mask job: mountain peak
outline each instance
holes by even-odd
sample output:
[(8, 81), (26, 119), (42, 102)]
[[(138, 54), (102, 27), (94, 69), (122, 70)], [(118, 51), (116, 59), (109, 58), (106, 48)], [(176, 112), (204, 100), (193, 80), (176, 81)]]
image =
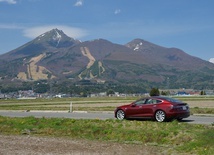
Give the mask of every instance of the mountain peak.
[(152, 43), (142, 39), (135, 39), (125, 45), (126, 47), (130, 48), (135, 51), (149, 51), (153, 49), (160, 48), (158, 49), (163, 48), (165, 48), (158, 45)]
[(56, 28), (54, 29), (53, 29), (45, 33), (46, 34), (50, 33), (51, 34), (55, 36), (59, 36), (57, 37), (62, 36), (67, 36), (63, 31)]
[(6, 59), (11, 60), (28, 56), (36, 55), (50, 51), (54, 52), (58, 51), (62, 48), (65, 49), (73, 46), (80, 43), (80, 41), (78, 40), (76, 40), (67, 36), (63, 31), (56, 28), (44, 33), (37, 37), (33, 40), (27, 43), (22, 46), (7, 53), (2, 56)]
[(63, 47), (67, 47), (73, 45), (77, 43), (80, 43), (80, 41), (74, 39), (67, 36), (63, 31), (56, 28), (54, 29), (53, 29), (49, 31), (42, 34), (35, 39), (34, 42), (39, 43), (43, 42), (47, 42), (50, 45), (57, 48)]
[(62, 30), (58, 30), (56, 27), (55, 29), (53, 29), (49, 31), (42, 34), (36, 38), (38, 41), (43, 40), (41, 41), (48, 40), (58, 40), (58, 41), (63, 37), (68, 37)]

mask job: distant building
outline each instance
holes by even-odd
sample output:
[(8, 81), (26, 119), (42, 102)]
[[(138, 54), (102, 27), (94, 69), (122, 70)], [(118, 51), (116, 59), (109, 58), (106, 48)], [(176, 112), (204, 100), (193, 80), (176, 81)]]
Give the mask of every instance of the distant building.
[(7, 95), (3, 94), (0, 94), (0, 99), (4, 99), (7, 98)]
[(190, 95), (190, 94), (184, 91), (180, 91), (176, 94), (179, 96), (185, 96)]

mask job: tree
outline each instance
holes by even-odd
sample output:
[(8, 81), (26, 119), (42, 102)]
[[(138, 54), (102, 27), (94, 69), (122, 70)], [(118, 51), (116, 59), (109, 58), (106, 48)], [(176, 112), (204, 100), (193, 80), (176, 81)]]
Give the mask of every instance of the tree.
[(165, 96), (170, 94), (170, 92), (168, 91), (161, 91), (161, 95), (165, 95)]
[(150, 96), (159, 96), (160, 94), (159, 89), (157, 88), (152, 88), (150, 92)]
[(110, 95), (115, 94), (114, 90), (110, 89), (107, 91), (107, 95)]
[(44, 93), (48, 92), (48, 91), (50, 88), (48, 84), (44, 83), (36, 83), (38, 84), (34, 85), (34, 92), (39, 93)]
[(206, 92), (205, 91), (201, 91), (200, 94), (201, 95), (206, 95)]

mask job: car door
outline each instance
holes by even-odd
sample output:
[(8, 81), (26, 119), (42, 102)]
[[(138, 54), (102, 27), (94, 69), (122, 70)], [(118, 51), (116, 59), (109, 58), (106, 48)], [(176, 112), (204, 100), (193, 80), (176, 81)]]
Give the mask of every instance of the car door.
[(146, 101), (146, 99), (142, 99), (138, 100), (132, 103), (129, 108), (126, 109), (126, 116), (131, 117), (140, 117), (142, 114), (142, 108)]
[(156, 107), (157, 101), (158, 100), (152, 99), (148, 99), (144, 102), (146, 103), (142, 105), (141, 113), (141, 117), (153, 117), (154, 113), (154, 107)]

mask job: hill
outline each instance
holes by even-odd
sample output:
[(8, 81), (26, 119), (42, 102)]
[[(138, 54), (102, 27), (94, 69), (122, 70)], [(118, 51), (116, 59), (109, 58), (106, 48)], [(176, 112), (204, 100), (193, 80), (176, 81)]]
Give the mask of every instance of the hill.
[(214, 64), (196, 57), (192, 56), (177, 48), (168, 48), (157, 45), (141, 39), (135, 39), (124, 45), (116, 44), (104, 39), (97, 39), (95, 40), (82, 42), (69, 37), (60, 30), (54, 29), (39, 36), (26, 44), (0, 56), (0, 76), (3, 81), (5, 79), (26, 81), (33, 80), (54, 80), (61, 81), (69, 79), (73, 83), (83, 80), (88, 80), (96, 82), (107, 82), (118, 83), (124, 85), (132, 85), (149, 87), (158, 86), (168, 88), (180, 88), (184, 87), (201, 89), (209, 87), (213, 89), (214, 81)]

